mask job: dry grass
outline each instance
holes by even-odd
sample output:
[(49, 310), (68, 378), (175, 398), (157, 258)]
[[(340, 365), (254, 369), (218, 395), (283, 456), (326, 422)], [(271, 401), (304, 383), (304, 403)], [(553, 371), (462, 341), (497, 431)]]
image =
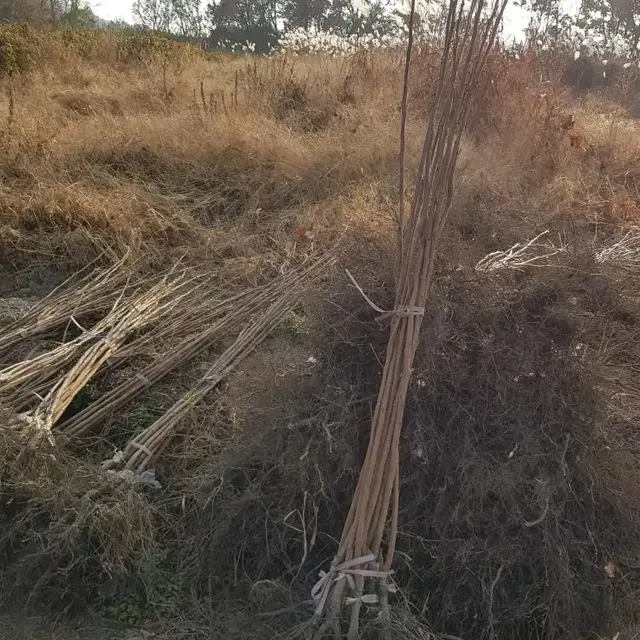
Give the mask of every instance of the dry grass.
[[(356, 63), (334, 64), (325, 60), (232, 60), (227, 62), (201, 61), (166, 72), (157, 65), (120, 69), (78, 60), (54, 73), (49, 67), (12, 82), (13, 117), (6, 122), (3, 140), (2, 240), (0, 250), (5, 262), (18, 261), (34, 253), (58, 263), (68, 261), (79, 266), (108, 247), (118, 255), (129, 245), (146, 252), (151, 262), (182, 251), (186, 246), (208, 260), (221, 251), (236, 251), (250, 258), (295, 242), (294, 229), (314, 203), (350, 196), (353, 188), (365, 181), (373, 184), (393, 181), (398, 120), (393, 100), (395, 87), (385, 82), (356, 107), (342, 96), (344, 83), (357, 71)], [(322, 125), (310, 128), (306, 118), (314, 119), (324, 113)], [(0, 114), (8, 112), (8, 94), (0, 103)], [(375, 129), (367, 124), (370, 114), (375, 114)], [(328, 211), (326, 223), (336, 226)]]
[[(436, 264), (433, 305), (427, 313), (404, 426), (397, 598), (393, 600), (393, 622), (407, 637), (430, 638), (429, 630), (467, 638), (577, 638), (591, 631), (610, 638), (637, 620), (640, 454), (635, 426), (640, 412), (637, 376), (638, 278), (632, 243), (640, 195), (640, 128), (600, 99), (574, 104), (552, 74), (532, 57), (513, 62), (493, 52), (480, 85), (469, 134), (464, 138), (451, 214)], [(57, 41), (40, 42), (28, 70), (0, 81), (0, 294), (11, 297), (0, 317), (9, 332), (15, 300), (40, 299), (68, 275), (85, 266), (108, 268), (128, 253), (136, 258), (134, 279), (162, 273), (177, 261), (224, 292), (270, 283), (282, 268), (343, 240), (341, 259), (374, 302), (386, 308), (392, 303), (402, 58), (389, 52), (342, 60), (319, 57), (283, 59), (150, 55), (106, 37), (80, 54)], [(98, 464), (153, 423), (195, 384), (230, 343), (222, 336), (110, 418), (109, 424), (52, 458), (44, 449), (18, 466), (15, 434), (3, 429), (0, 508), (1, 599), (6, 603), (89, 605), (100, 614), (175, 637), (271, 638), (309, 617), (306, 601), (320, 564), (333, 554), (360, 466), (379, 379), (387, 330), (345, 278), (337, 275), (306, 295), (255, 355), (191, 413), (188, 428), (156, 461), (157, 493), (104, 484)], [(422, 51), (412, 65), (406, 184), (413, 184), (437, 54)], [(106, 369), (69, 410), (70, 421), (169, 350)], [(524, 245), (548, 229), (544, 266), (477, 272), (474, 267), (487, 255)], [(40, 353), (55, 349), (67, 322), (34, 316), (30, 326), (46, 328), (28, 344)], [(32, 356), (13, 336), (2, 355), (14, 363)]]

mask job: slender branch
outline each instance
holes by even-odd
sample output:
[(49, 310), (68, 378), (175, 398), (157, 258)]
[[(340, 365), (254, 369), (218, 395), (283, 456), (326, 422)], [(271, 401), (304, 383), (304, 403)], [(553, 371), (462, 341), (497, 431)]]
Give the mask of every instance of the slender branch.
[(408, 93), (410, 66), (413, 44), (413, 40), (416, 0), (411, 0), (411, 4), (408, 25), (408, 40), (405, 61), (401, 110), (401, 116), (399, 166), (400, 175), (399, 178), (399, 203), (398, 226), (397, 230), (398, 238), (398, 252), (397, 254), (398, 266), (402, 257), (403, 251), (403, 242), (405, 211), (404, 199), (405, 181), (406, 147), (406, 127), (408, 104)]

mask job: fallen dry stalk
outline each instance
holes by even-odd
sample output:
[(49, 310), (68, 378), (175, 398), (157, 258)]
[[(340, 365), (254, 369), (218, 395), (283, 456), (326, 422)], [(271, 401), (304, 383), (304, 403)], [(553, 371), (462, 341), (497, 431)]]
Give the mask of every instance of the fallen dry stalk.
[(603, 249), (596, 254), (596, 259), (599, 264), (610, 264), (627, 269), (637, 269), (640, 265), (640, 228), (633, 227), (618, 241), (609, 247)]
[[(450, 0), (441, 66), (437, 84), (434, 110), (425, 137), (411, 209), (407, 220), (400, 219), (399, 240), (399, 270), (396, 286), (396, 296), (380, 389), (372, 424), (369, 444), (337, 553), (328, 571), (322, 573), (312, 592), (316, 605), (314, 622), (318, 627), (315, 637), (321, 638), (330, 628), (336, 638), (342, 637), (340, 618), (345, 606), (350, 606), (348, 638), (354, 640), (359, 637), (360, 612), (363, 603), (371, 604), (373, 594), (365, 593), (365, 580), (373, 580), (378, 586), (378, 600), (388, 629), (389, 615), (388, 604), (389, 580), (397, 536), (399, 501), (399, 442), (406, 398), (426, 302), (433, 273), (437, 245), (452, 199), (454, 173), (462, 135), (468, 116), (472, 93), (493, 43), (506, 4), (506, 0), (494, 0), (487, 15), (484, 1), (471, 0), (468, 10), (463, 1)], [(386, 533), (386, 551), (382, 553), (382, 543)]]
[(536, 266), (546, 266), (549, 259), (566, 250), (566, 246), (562, 244), (558, 246), (554, 245), (550, 242), (544, 243), (538, 241), (550, 232), (546, 230), (531, 240), (525, 243), (517, 243), (505, 251), (492, 252), (480, 260), (476, 265), (475, 270), (485, 272), (508, 269), (521, 270), (527, 267)]

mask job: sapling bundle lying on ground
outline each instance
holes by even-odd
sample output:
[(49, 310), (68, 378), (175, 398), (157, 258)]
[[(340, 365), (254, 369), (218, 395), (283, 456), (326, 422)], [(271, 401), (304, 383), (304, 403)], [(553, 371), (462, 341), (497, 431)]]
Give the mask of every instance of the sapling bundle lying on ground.
[(290, 280), (292, 284), (299, 275), (295, 271), (260, 287), (249, 289), (216, 302), (211, 301), (202, 309), (188, 317), (177, 327), (172, 327), (172, 333), (178, 332), (182, 339), (177, 344), (156, 357), (142, 370), (135, 373), (60, 425), (59, 432), (65, 436), (76, 438), (85, 434), (101, 425), (104, 431), (111, 418), (137, 397), (162, 380), (169, 374), (184, 365), (216, 341), (233, 334), (253, 317), (258, 310), (267, 308), (287, 285)]
[[(395, 302), (391, 315), (390, 334), (368, 448), (337, 552), (328, 572), (323, 572), (313, 591), (316, 620), (327, 614), (316, 635), (321, 638), (329, 628), (337, 639), (342, 636), (340, 617), (345, 604), (350, 607), (348, 639), (358, 639), (360, 612), (363, 604), (380, 603), (383, 617), (389, 620), (388, 598), (390, 573), (396, 544), (400, 492), (399, 443), (405, 403), (421, 326), (433, 273), (438, 241), (451, 204), (454, 174), (462, 136), (470, 109), (473, 91), (496, 35), (506, 3), (502, 0), (493, 1), (488, 12), (485, 2), (474, 0), (467, 6), (463, 1), (450, 0), (440, 69), (432, 111), (422, 151), (411, 209), (405, 221), (402, 200), (399, 213), (398, 269)], [(368, 579), (378, 581), (378, 596), (364, 592)], [(407, 73), (402, 110), (406, 116)], [(386, 536), (386, 551), (381, 547)], [(411, 58), (408, 46), (407, 66)]]
[[(132, 450), (154, 452), (149, 458), (157, 457), (154, 447), (160, 442), (165, 446), (184, 412), (216, 386), (278, 323), (282, 315), (295, 304), (304, 288), (319, 278), (332, 259), (330, 253), (306, 266), (284, 274), (269, 284), (231, 296), (218, 302), (213, 301), (203, 304), (193, 297), (199, 285), (182, 275), (163, 279), (147, 291), (119, 300), (105, 317), (78, 337), (36, 357), (13, 365), (0, 372), (6, 404), (14, 400), (19, 407), (24, 394), (37, 396), (39, 389), (46, 388), (47, 394), (32, 411), (20, 414), (3, 426), (26, 433), (29, 450), (44, 438), (54, 445), (53, 430), (73, 400), (106, 363), (115, 359), (125, 350), (129, 356), (136, 353), (135, 345), (141, 348), (150, 337), (139, 335), (132, 343), (128, 338), (155, 323), (160, 323), (162, 329), (155, 332), (154, 338), (162, 337), (164, 333), (181, 334), (182, 339), (176, 346), (161, 354), (149, 365), (62, 424), (55, 432), (66, 437), (78, 437), (107, 420), (143, 392), (217, 340), (249, 324), (240, 333), (236, 341), (216, 362), (197, 388), (182, 399), (162, 418), (148, 430), (148, 437), (134, 438), (125, 451), (125, 462)], [(138, 472), (144, 470), (145, 463), (136, 467)], [(19, 395), (10, 393), (15, 386)]]
[[(12, 587), (23, 589), (26, 581), (30, 593), (45, 591), (50, 584), (66, 593), (77, 586), (71, 584), (76, 577), (97, 584), (124, 570), (143, 556), (146, 548), (152, 547), (154, 507), (144, 495), (130, 488), (150, 484), (144, 472), (167, 449), (185, 417), (277, 327), (285, 314), (297, 306), (308, 289), (328, 275), (335, 256), (331, 251), (319, 256), (307, 258), (301, 266), (285, 269), (269, 284), (237, 294), (207, 308), (207, 314), (199, 315), (200, 325), (192, 317), (182, 325), (193, 331), (182, 349), (173, 348), (167, 361), (161, 356), (155, 364), (145, 369), (141, 387), (134, 385), (119, 386), (81, 420), (53, 425), (52, 433), (57, 445), (64, 445), (70, 436), (80, 437), (123, 407), (138, 394), (220, 338), (233, 338), (230, 345), (218, 356), (198, 383), (147, 429), (132, 435), (130, 445), (106, 465), (106, 472), (85, 459), (88, 448), (57, 446), (53, 456), (49, 447), (36, 447), (30, 456), (22, 456), (24, 444), (19, 432), (5, 428), (16, 416), (0, 407), (0, 456), (5, 478), (0, 510), (20, 515), (0, 523), (0, 554), (11, 566)], [(72, 375), (64, 376), (47, 401), (45, 419), (56, 419), (59, 415), (56, 403), (67, 402), (66, 387), (71, 393), (82, 374), (79, 370)], [(81, 358), (82, 371), (90, 371), (101, 353), (91, 353), (91, 360)], [(29, 552), (17, 555), (14, 543), (18, 536)], [(138, 305), (138, 313), (146, 310)]]
[[(134, 436), (122, 452), (117, 452), (113, 458), (105, 462), (103, 467), (108, 470), (121, 468), (137, 475), (143, 473), (149, 466), (168, 446), (175, 434), (177, 427), (187, 414), (243, 361), (277, 326), (288, 311), (295, 307), (305, 289), (323, 276), (333, 260), (333, 255), (329, 253), (303, 269), (294, 271), (281, 277), (271, 286), (260, 291), (245, 305), (239, 308), (250, 317), (243, 319), (246, 324), (234, 342), (215, 361), (196, 386), (179, 399), (167, 412), (141, 433)], [(231, 312), (231, 317), (237, 326), (239, 314)]]
[(179, 278), (172, 281), (160, 282), (143, 293), (133, 292), (132, 296), (124, 297), (125, 291), (106, 315), (92, 327), (86, 330), (77, 325), (81, 331), (80, 335), (49, 350), (0, 370), (0, 380), (3, 396), (13, 401), (18, 400), (25, 391), (33, 396), (35, 392), (58, 374), (67, 365), (82, 356), (95, 350), (98, 341), (109, 345), (109, 357), (113, 357), (130, 335), (154, 323), (160, 318), (167, 319), (182, 298), (191, 293), (189, 290), (180, 292), (184, 284)]
[[(120, 410), (170, 373), (188, 362), (200, 352), (244, 322), (253, 311), (258, 300), (258, 291), (249, 290), (208, 306), (206, 311), (188, 318), (176, 328), (182, 338), (178, 344), (156, 358), (142, 370), (109, 391), (60, 425), (60, 433), (70, 437), (79, 437), (100, 425), (105, 426), (108, 420), (117, 415)], [(267, 285), (260, 296), (271, 296), (274, 285)], [(172, 333), (176, 330), (173, 326)]]
[(53, 387), (28, 419), (28, 424), (40, 437), (45, 436), (53, 443), (52, 428), (62, 416), (73, 400), (109, 359), (114, 356), (132, 334), (149, 324), (161, 318), (165, 320), (190, 291), (180, 294), (179, 285), (169, 282), (161, 282), (149, 291), (137, 297), (122, 310), (113, 310), (117, 317), (111, 320), (110, 328), (97, 334), (97, 341), (92, 341), (91, 345), (77, 360), (71, 368)]
[[(33, 410), (19, 414), (8, 426), (26, 433), (29, 449), (44, 437), (53, 444), (52, 430), (73, 400), (107, 363), (119, 357), (121, 350), (133, 336), (157, 324), (171, 324), (175, 314), (183, 314), (188, 307), (187, 300), (194, 297), (199, 284), (179, 273), (176, 277), (170, 275), (142, 291), (134, 291), (132, 296), (124, 297), (125, 290), (104, 318), (75, 338), (37, 356), (15, 364), (0, 371), (1, 394), (5, 404), (19, 411), (29, 397), (38, 398), (43, 390), (44, 395)], [(129, 344), (129, 355), (136, 353)], [(138, 337), (139, 342), (145, 342), (146, 337)]]
[[(172, 325), (193, 306), (193, 300), (186, 304), (185, 298), (196, 298), (195, 292), (203, 282), (202, 278), (194, 278), (185, 271), (172, 270), (169, 274), (149, 278), (133, 277), (130, 271), (131, 266), (124, 258), (107, 270), (98, 269), (79, 281), (73, 278), (18, 320), (0, 333), (0, 343), (8, 346), (4, 362), (13, 362), (0, 369), (0, 397), (18, 411), (25, 411), (46, 395), (62, 373), (86, 352), (97, 349), (96, 342), (109, 338), (109, 361), (113, 364), (137, 353), (155, 332)], [(53, 344), (47, 349), (33, 342), (44, 337), (51, 338)], [(25, 342), (24, 348), (10, 350), (20, 342)], [(31, 349), (25, 359), (24, 352), (26, 347)]]

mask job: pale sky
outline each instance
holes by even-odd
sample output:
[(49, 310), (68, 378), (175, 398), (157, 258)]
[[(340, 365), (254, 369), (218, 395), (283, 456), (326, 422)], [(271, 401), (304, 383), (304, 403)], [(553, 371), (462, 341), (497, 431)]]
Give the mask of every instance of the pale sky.
[[(133, 21), (131, 9), (132, 5), (132, 0), (91, 0), (90, 4), (97, 15), (107, 20), (121, 19), (129, 22)], [(521, 35), (528, 22), (526, 12), (519, 8), (512, 2), (510, 2), (505, 13), (505, 35), (517, 37)], [(577, 0), (566, 0), (567, 4), (569, 3), (574, 4)]]
[(129, 22), (133, 21), (131, 9), (133, 3), (132, 0), (91, 0), (90, 4), (96, 15), (107, 20), (112, 20), (121, 19)]

